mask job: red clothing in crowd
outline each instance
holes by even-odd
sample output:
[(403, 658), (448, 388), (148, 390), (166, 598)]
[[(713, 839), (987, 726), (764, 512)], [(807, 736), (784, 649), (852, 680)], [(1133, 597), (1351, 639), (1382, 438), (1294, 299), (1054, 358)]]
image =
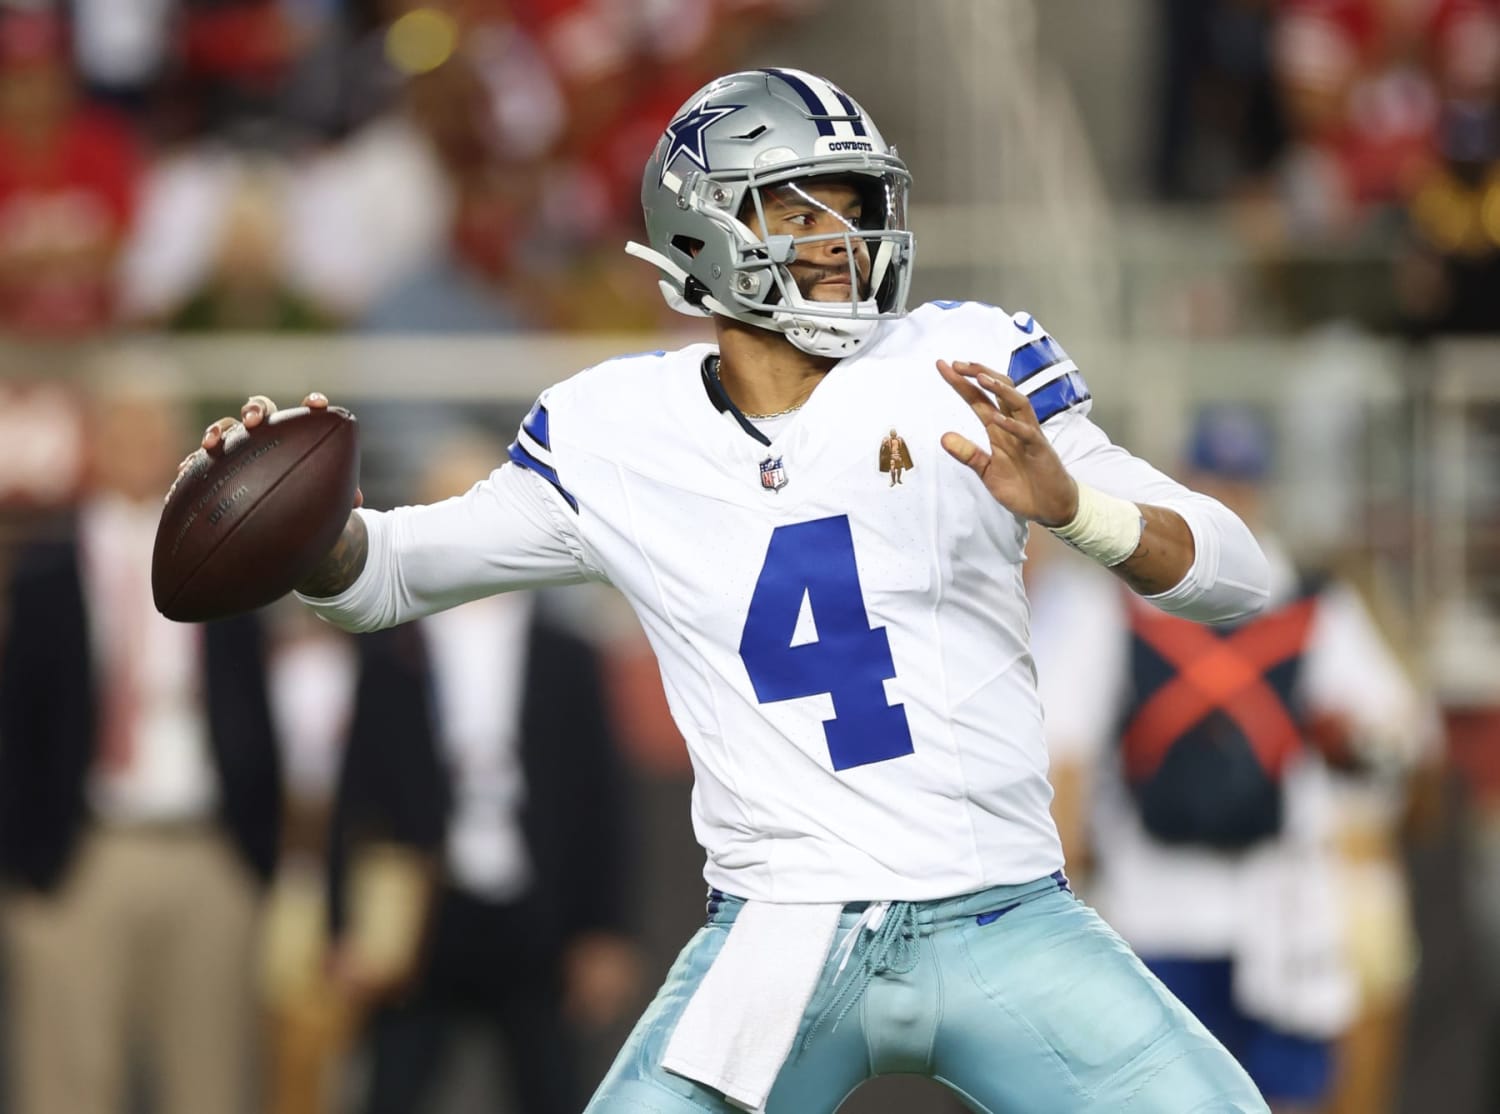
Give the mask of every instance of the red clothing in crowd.
[(89, 108), (75, 112), (58, 125), (54, 133), (41, 142), (27, 141), (0, 124), (0, 328), (51, 334), (87, 331), (109, 323), (113, 313), (114, 260), (133, 213), (142, 158), (130, 131), (110, 114)]

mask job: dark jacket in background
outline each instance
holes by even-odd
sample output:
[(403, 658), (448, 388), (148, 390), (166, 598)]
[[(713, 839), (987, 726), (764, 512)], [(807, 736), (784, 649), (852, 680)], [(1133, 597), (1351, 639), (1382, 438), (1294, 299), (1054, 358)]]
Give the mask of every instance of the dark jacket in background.
[[(628, 846), (624, 801), (628, 788), (608, 717), (597, 655), (585, 641), (534, 615), (529, 628), (518, 736), (526, 788), (521, 825), (533, 873), (532, 888), (519, 903), (526, 907), (530, 954), (538, 941), (552, 950), (542, 961), (554, 960), (567, 940), (587, 931), (625, 932)], [(335, 810), (329, 869), (334, 932), (345, 924), (343, 882), (352, 846), (362, 837), (388, 840), (443, 858), (453, 791), (437, 733), (429, 659), (421, 622), (360, 637), (360, 680)]]
[[(45, 893), (60, 884), (90, 819), (85, 788), (100, 735), (98, 719), (101, 708), (77, 543), (64, 542), (37, 545), (20, 554), (9, 589), (8, 625), (0, 649), (0, 872), (9, 880)], [(218, 775), (219, 818), (236, 850), (256, 876), (267, 880), (274, 868), (280, 832), (280, 760), (269, 709), (262, 630), (253, 616), (206, 624), (202, 644), (205, 695), (213, 766)]]

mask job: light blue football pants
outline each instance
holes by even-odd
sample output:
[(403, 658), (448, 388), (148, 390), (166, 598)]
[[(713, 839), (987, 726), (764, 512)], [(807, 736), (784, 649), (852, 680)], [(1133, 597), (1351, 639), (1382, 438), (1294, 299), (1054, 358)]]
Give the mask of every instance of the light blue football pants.
[[(884, 1074), (925, 1074), (953, 1089), (973, 1110), (997, 1114), (1269, 1114), (1251, 1080), (1219, 1042), (1151, 975), (1113, 930), (1070, 892), (1060, 874), (1031, 884), (999, 887), (953, 899), (891, 905), (880, 933), (864, 932), (842, 973), (835, 946), (803, 1017), (797, 1038), (768, 1100), (767, 1114), (831, 1114), (865, 1079)], [(718, 1092), (663, 1070), (659, 1065), (678, 1018), (723, 945), (743, 901), (714, 893), (708, 923), (688, 943), (602, 1083), (585, 1114), (680, 1114), (737, 1111)], [(864, 905), (845, 908), (835, 942), (857, 923)]]

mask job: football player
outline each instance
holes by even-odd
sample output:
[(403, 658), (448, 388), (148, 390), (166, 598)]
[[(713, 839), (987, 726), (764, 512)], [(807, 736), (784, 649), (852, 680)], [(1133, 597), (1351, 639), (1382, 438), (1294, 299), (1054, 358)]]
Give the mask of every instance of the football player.
[[(678, 311), (712, 317), (717, 342), (611, 360), (546, 390), (523, 422), (504, 465), (462, 497), (433, 505), (352, 513), (338, 546), (299, 590), (318, 613), (347, 630), (379, 629), (504, 589), (593, 580), (610, 582), (633, 603), (659, 658), (667, 696), (696, 770), (692, 820), (707, 857), (708, 923), (688, 944), (587, 1109), (592, 1112), (831, 1111), (863, 1080), (882, 1073), (928, 1074), (991, 1113), (1265, 1111), (1265, 1104), (1236, 1062), (1069, 889), (1049, 804), (1046, 751), (1020, 569), (1029, 523), (1053, 530), (1167, 612), (1209, 622), (1253, 614), (1267, 598), (1267, 563), (1236, 516), (1114, 445), (1089, 418), (1090, 392), (1073, 361), (1035, 318), (976, 303), (934, 302), (906, 312), (914, 242), (906, 227), (907, 167), (843, 90), (806, 72), (773, 69), (729, 74), (695, 93), (666, 128), (643, 173), (646, 244), (627, 248), (656, 267), (663, 296)], [(894, 426), (917, 467), (897, 486), (869, 464)], [(257, 425), (274, 407), (259, 395), (242, 408), (243, 423)], [(225, 418), (203, 440), (212, 452), (234, 421)]]

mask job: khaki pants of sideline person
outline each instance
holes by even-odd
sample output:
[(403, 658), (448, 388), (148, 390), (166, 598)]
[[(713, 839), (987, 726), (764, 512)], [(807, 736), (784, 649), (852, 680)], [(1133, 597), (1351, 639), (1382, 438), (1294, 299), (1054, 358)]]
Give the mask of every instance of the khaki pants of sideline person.
[(53, 895), (9, 894), (5, 911), (11, 1015), (10, 1031), (15, 1114), (122, 1114), (133, 1057), (140, 1057), (157, 1114), (240, 1114), (247, 1109), (256, 1022), (253, 994), (256, 888), (247, 870), (217, 832), (205, 826), (176, 829), (100, 829), (87, 837), (64, 884)]

